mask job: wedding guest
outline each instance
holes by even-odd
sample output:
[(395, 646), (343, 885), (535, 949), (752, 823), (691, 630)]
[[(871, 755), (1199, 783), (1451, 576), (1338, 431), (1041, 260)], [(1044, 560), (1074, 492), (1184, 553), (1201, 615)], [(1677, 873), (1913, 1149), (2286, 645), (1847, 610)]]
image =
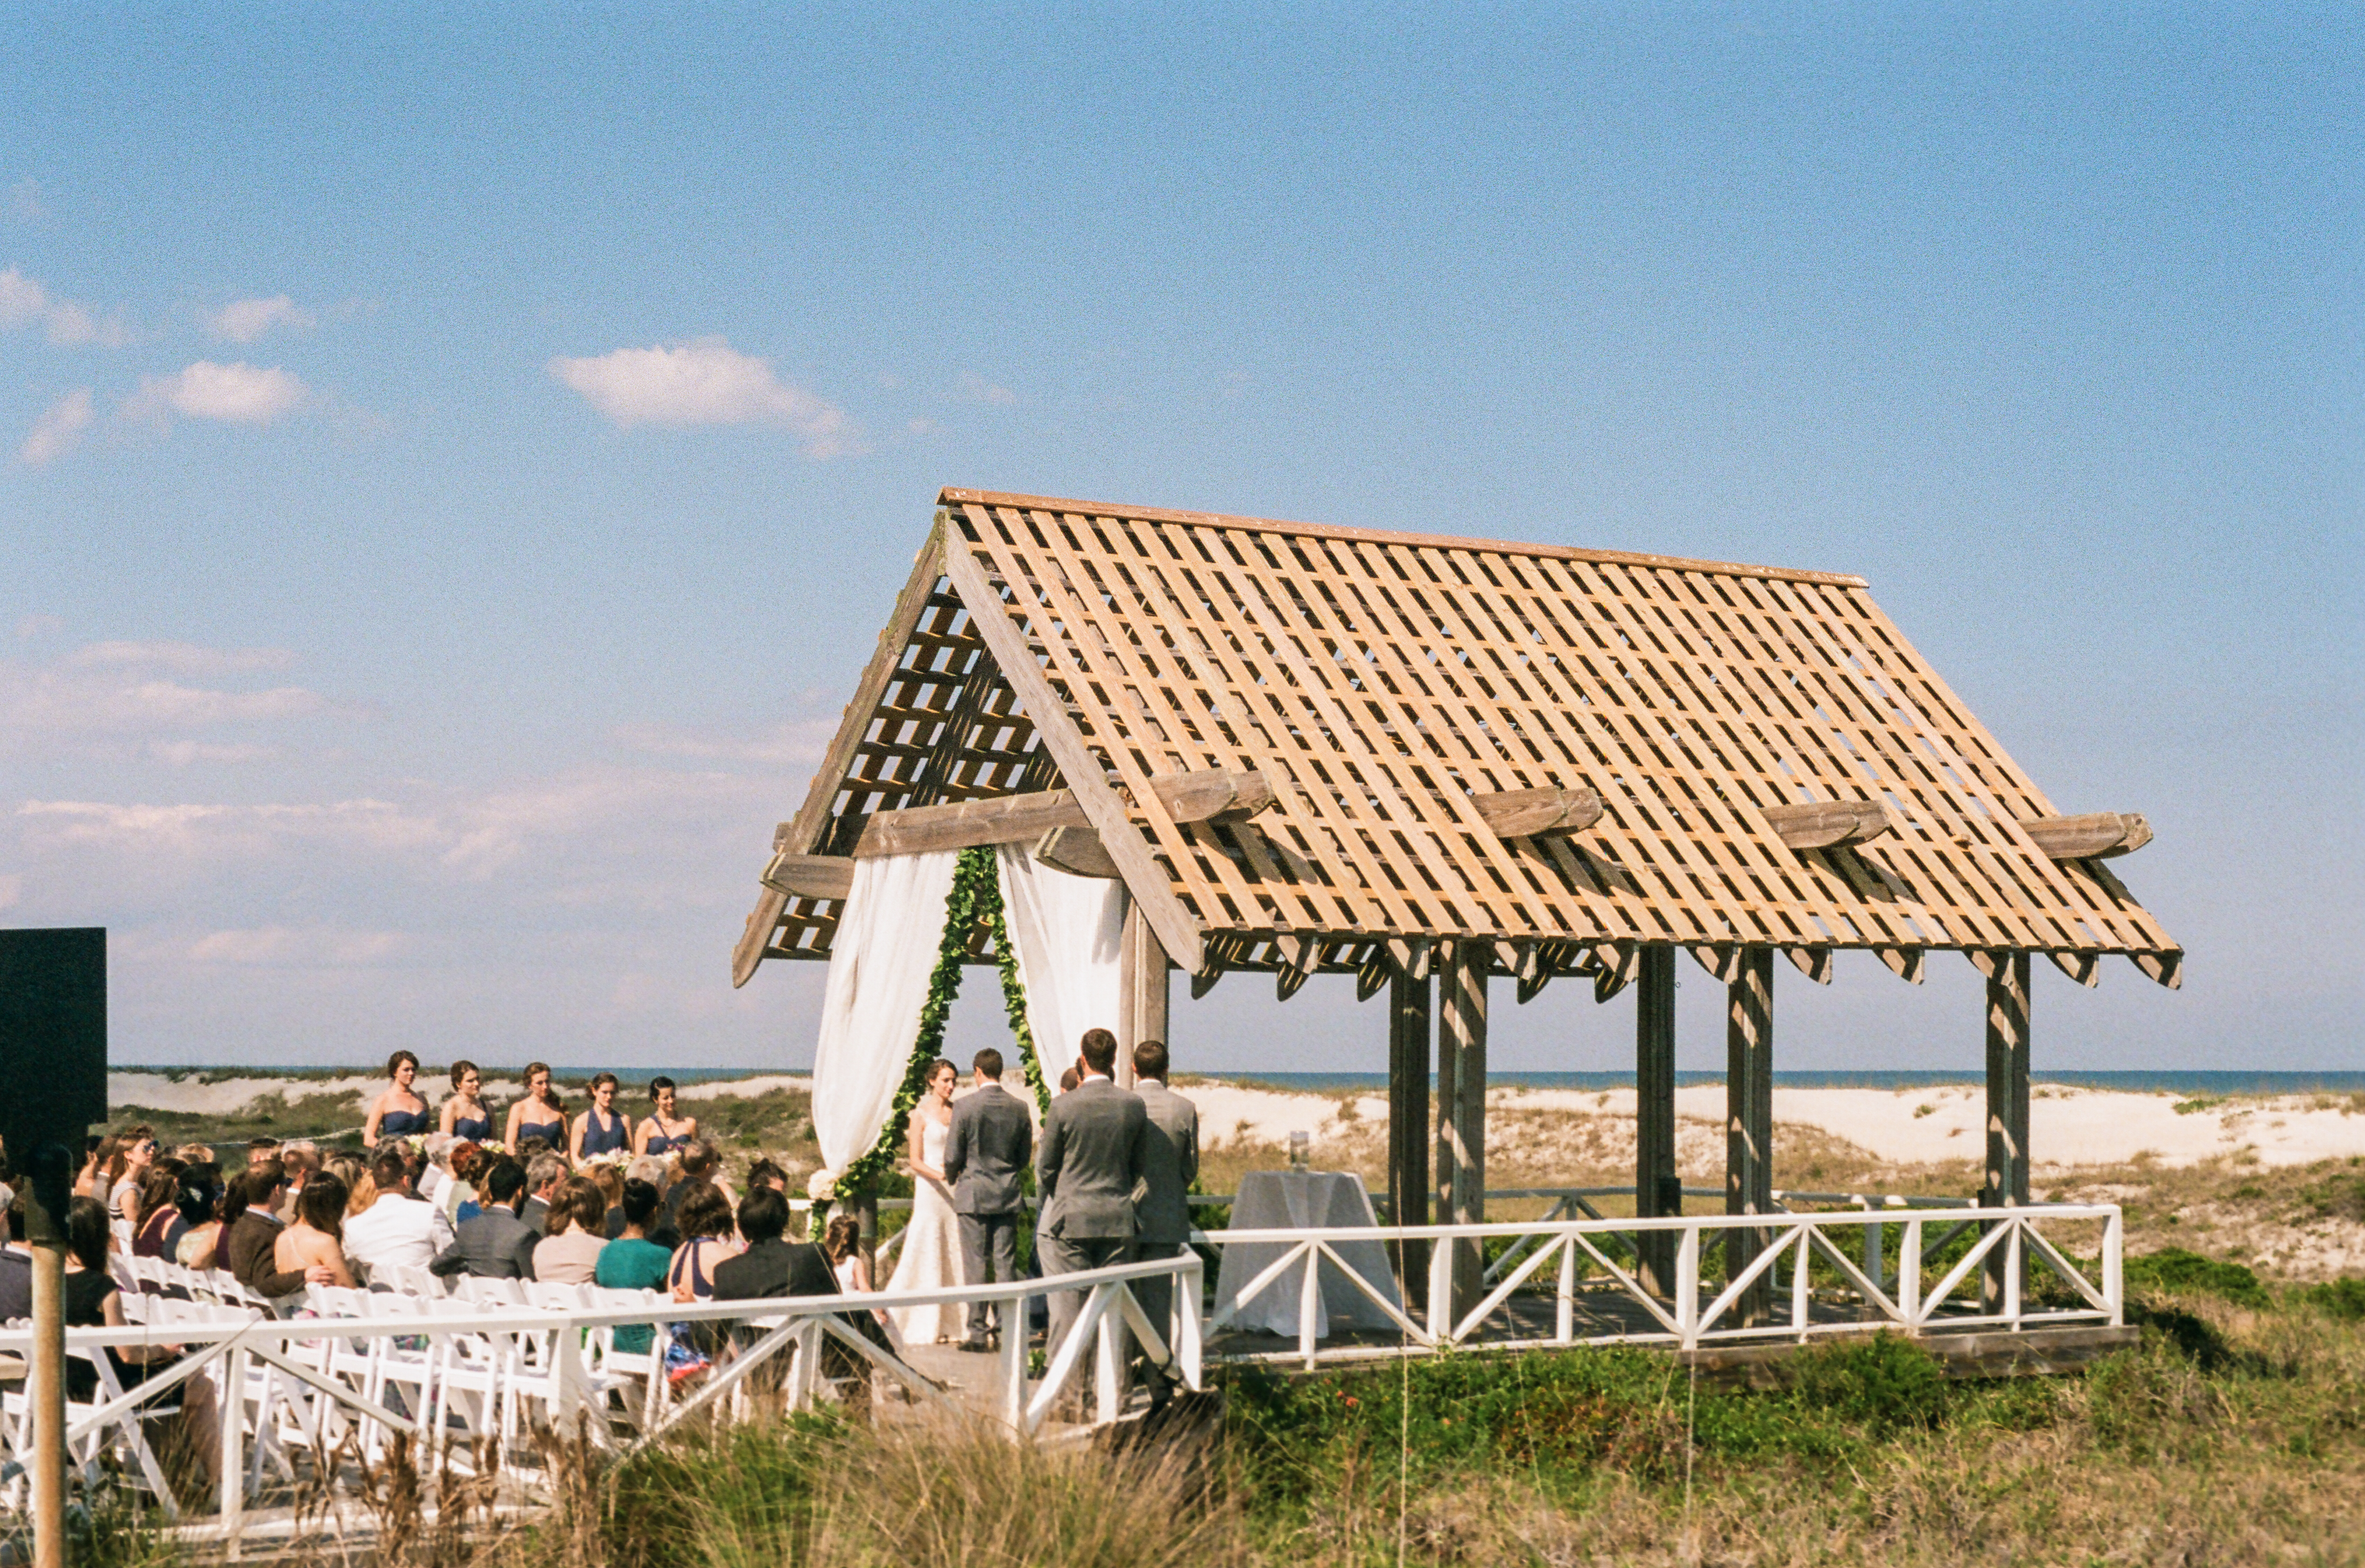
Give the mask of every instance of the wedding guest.
[(726, 1204), (735, 1207), (736, 1198), (723, 1177), (721, 1152), (711, 1140), (701, 1138), (675, 1156), (679, 1177), (666, 1190), (665, 1203), (675, 1227), (679, 1228), (678, 1211), (692, 1187), (701, 1183), (713, 1185), (723, 1195)]
[(631, 1143), (631, 1129), (625, 1117), (614, 1110), (613, 1103), (621, 1082), (616, 1074), (603, 1071), (593, 1079), (591, 1088), (592, 1104), (574, 1123), (569, 1148), (570, 1159), (577, 1165), (589, 1157), (626, 1149)]
[[(1143, 1260), (1181, 1256), (1187, 1246), (1193, 1226), (1188, 1196), (1198, 1172), (1198, 1116), (1192, 1102), (1168, 1088), (1169, 1051), (1160, 1041), (1142, 1041), (1134, 1049), (1135, 1093), (1143, 1103), (1149, 1122), (1143, 1144), (1142, 1185), (1138, 1188), (1134, 1259)], [(1172, 1275), (1161, 1275), (1137, 1281), (1133, 1291), (1146, 1316), (1171, 1349)], [(1152, 1407), (1162, 1407), (1172, 1395), (1172, 1375), (1167, 1367), (1152, 1369), (1150, 1385)]]
[(123, 1227), (125, 1236), (135, 1234), (140, 1221), (138, 1196), (141, 1185), (158, 1153), (160, 1147), (151, 1128), (143, 1125), (128, 1129), (120, 1137), (116, 1153), (110, 1161), (106, 1182), (106, 1203), (111, 1218)]
[[(106, 1211), (94, 1200), (77, 1197), (69, 1206), (66, 1227), (64, 1320), (68, 1327), (122, 1328), (129, 1326), (118, 1290), (106, 1263), (114, 1238)], [(190, 1376), (157, 1397), (178, 1400), (178, 1417), (170, 1417), (174, 1462), (195, 1464), (206, 1487), (217, 1484), (219, 1417), (209, 1378)], [(104, 1350), (118, 1383), (128, 1392), (184, 1352), (178, 1344), (133, 1344)], [(66, 1370), (67, 1398), (79, 1403), (93, 1402), (99, 1386), (94, 1363), (78, 1357), (68, 1360)]]
[[(1037, 1189), (1043, 1199), (1036, 1240), (1046, 1276), (1082, 1271), (1127, 1260), (1134, 1231), (1133, 1194), (1142, 1173), (1148, 1115), (1139, 1097), (1114, 1083), (1117, 1043), (1108, 1029), (1088, 1029), (1082, 1043), (1087, 1071), (1075, 1090), (1057, 1099), (1044, 1121), (1037, 1163)], [(1082, 1293), (1062, 1290), (1050, 1294), (1047, 1353), (1055, 1355), (1082, 1311)], [(1126, 1334), (1117, 1329), (1121, 1369)]]
[(759, 1187), (769, 1187), (785, 1194), (789, 1189), (789, 1179), (786, 1171), (776, 1162), (768, 1158), (759, 1158), (749, 1166), (746, 1175), (746, 1183), (750, 1192)]
[(533, 1280), (533, 1252), (541, 1238), (516, 1213), (524, 1194), (526, 1173), (512, 1159), (495, 1159), (481, 1175), (480, 1190), (487, 1201), (484, 1212), (458, 1226), (454, 1241), (429, 1266), (432, 1273), (445, 1277), (465, 1272), (481, 1278)]
[[(660, 1193), (653, 1182), (635, 1177), (624, 1181), (621, 1201), (623, 1226), (622, 1234), (600, 1248), (592, 1282), (604, 1288), (652, 1291), (665, 1288), (671, 1256), (670, 1249), (654, 1238), (649, 1228), (660, 1211)], [(651, 1346), (654, 1330), (644, 1325), (621, 1325), (614, 1330), (614, 1349), (624, 1353), (644, 1353)]]
[(265, 1137), (258, 1137), (249, 1139), (247, 1146), (247, 1164), (250, 1168), (267, 1161), (276, 1166), (281, 1146), (279, 1140)]
[(286, 1182), (282, 1169), (275, 1163), (251, 1166), (230, 1188), (222, 1208), (223, 1228), (219, 1234), (215, 1267), (227, 1270), (245, 1287), (264, 1298), (282, 1298), (300, 1291), (308, 1282), (331, 1285), (338, 1282), (332, 1270), (312, 1264), (299, 1270), (281, 1270), (276, 1263), (276, 1244), (285, 1227), (274, 1211)]
[(323, 1163), (316, 1145), (306, 1139), (288, 1140), (280, 1148), (279, 1161), (285, 1181), (276, 1214), (283, 1225), (293, 1224), (301, 1193), (308, 1182), (321, 1170)]
[[(667, 1181), (667, 1160), (644, 1155), (634, 1159), (622, 1173), (624, 1183), (638, 1181), (650, 1186), (661, 1205)], [(669, 1249), (679, 1241), (665, 1211), (661, 1208), (645, 1227), (646, 1238)], [(606, 1216), (605, 1230), (609, 1239), (622, 1238), (627, 1223), (623, 1205), (620, 1198)]]
[(684, 1239), (675, 1252), (667, 1274), (668, 1287), (673, 1299), (679, 1302), (711, 1299), (713, 1293), (712, 1271), (739, 1249), (731, 1238), (734, 1218), (730, 1202), (711, 1181), (692, 1183), (675, 1222)]
[(712, 1298), (719, 1301), (746, 1300), (840, 1294), (837, 1281), (822, 1250), (809, 1243), (783, 1239), (790, 1214), (787, 1197), (770, 1188), (753, 1190), (738, 1206), (737, 1226), (746, 1244), (744, 1251), (717, 1264), (712, 1271)]
[(351, 1289), (356, 1284), (343, 1256), (342, 1237), (348, 1191), (344, 1182), (325, 1170), (308, 1180), (299, 1198), (296, 1220), (276, 1236), (274, 1251), (275, 1266), (280, 1272), (301, 1271), (308, 1276), (313, 1269), (326, 1270), (331, 1277), (319, 1282)]
[(695, 1117), (683, 1118), (676, 1116), (677, 1085), (669, 1077), (658, 1076), (650, 1082), (649, 1094), (654, 1113), (641, 1122), (634, 1135), (634, 1152), (661, 1157), (688, 1146), (698, 1135), (699, 1124)]
[(599, 1255), (607, 1243), (601, 1232), (607, 1204), (596, 1184), (580, 1175), (567, 1178), (555, 1194), (548, 1212), (545, 1238), (533, 1249), (534, 1277), (537, 1281), (566, 1284), (587, 1284), (594, 1281)]
[(214, 1268), (222, 1226), (220, 1215), (225, 1191), (219, 1166), (209, 1163), (193, 1164), (184, 1170), (178, 1183), (174, 1203), (184, 1226), (170, 1254), (183, 1266), (199, 1270)]
[(358, 1278), (373, 1284), (379, 1271), (391, 1265), (426, 1268), (456, 1238), (455, 1226), (440, 1208), (414, 1194), (408, 1165), (398, 1151), (381, 1148), (368, 1173), (374, 1193), (368, 1206), (347, 1216), (343, 1227), (343, 1250)]
[(526, 1097), (509, 1107), (503, 1141), (513, 1154), (523, 1155), (523, 1142), (530, 1138), (540, 1138), (545, 1148), (555, 1149), (565, 1145), (568, 1121), (563, 1101), (553, 1092), (551, 1069), (546, 1063), (530, 1062), (525, 1070)]
[(622, 1182), (625, 1178), (625, 1169), (600, 1161), (588, 1167), (581, 1173), (598, 1188), (602, 1201), (602, 1218), (597, 1229), (605, 1240), (606, 1215), (618, 1210), (620, 1204)]
[(398, 1050), (389, 1058), (387, 1070), (391, 1085), (372, 1103), (363, 1133), (364, 1147), (374, 1149), (382, 1138), (398, 1138), (421, 1135), (432, 1129), (429, 1103), (412, 1089), (419, 1071), (418, 1057), (407, 1050)]
[(72, 1195), (92, 1197), (105, 1203), (114, 1178), (113, 1170), (123, 1137), (111, 1133), (85, 1140), (84, 1161), (76, 1176)]
[[(842, 1293), (849, 1294), (867, 1293), (871, 1289), (869, 1271), (860, 1249), (859, 1222), (855, 1215), (842, 1214), (832, 1216), (825, 1226), (821, 1247)], [(892, 1322), (885, 1309), (872, 1308), (871, 1315), (876, 1326), (889, 1336), (900, 1350), (900, 1341), (895, 1340)]]
[(216, 1157), (212, 1148), (207, 1145), (192, 1143), (181, 1146), (174, 1150), (174, 1157), (181, 1160), (185, 1167), (201, 1164), (216, 1164)]
[[(324, 1170), (343, 1183), (347, 1193), (345, 1214), (348, 1218), (369, 1208), (375, 1203), (377, 1193), (368, 1165), (350, 1155), (335, 1154), (324, 1162)], [(380, 1153), (394, 1153), (399, 1161), (398, 1146), (390, 1145)]]
[(20, 1193), (13, 1193), (6, 1206), (6, 1245), (0, 1248), (0, 1322), (31, 1317), (31, 1252), (25, 1241), (25, 1197)]
[(1064, 1071), (1059, 1081), (1057, 1093), (1062, 1096), (1075, 1089), (1081, 1081), (1081, 1076), (1077, 1070), (1071, 1067)]
[(136, 1257), (170, 1258), (186, 1225), (182, 1221), (177, 1205), (181, 1174), (186, 1168), (183, 1161), (170, 1156), (158, 1158), (143, 1181), (136, 1206), (140, 1216), (131, 1250)]
[(449, 1137), (482, 1142), (491, 1138), (493, 1115), (481, 1101), (482, 1073), (474, 1063), (462, 1059), (454, 1061), (446, 1071), (450, 1092), (438, 1113), (437, 1130)]
[(568, 1167), (564, 1158), (555, 1153), (543, 1153), (535, 1156), (526, 1169), (528, 1198), (518, 1216), (539, 1234), (547, 1234), (547, 1215), (557, 1189), (568, 1178)]
[(439, 1188), (435, 1202), (455, 1226), (481, 1214), (476, 1184), (493, 1157), (474, 1142), (463, 1140), (450, 1148), (443, 1161), (451, 1180)]

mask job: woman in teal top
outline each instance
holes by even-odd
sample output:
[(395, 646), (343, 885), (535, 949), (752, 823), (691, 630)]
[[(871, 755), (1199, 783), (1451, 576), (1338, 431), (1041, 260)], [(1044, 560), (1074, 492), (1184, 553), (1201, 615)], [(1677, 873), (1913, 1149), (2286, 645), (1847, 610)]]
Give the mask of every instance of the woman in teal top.
[[(625, 1221), (622, 1236), (607, 1243), (596, 1259), (594, 1282), (603, 1288), (656, 1291), (664, 1288), (670, 1258), (669, 1249), (648, 1239), (648, 1230), (660, 1206), (660, 1194), (654, 1183), (635, 1179), (623, 1182), (621, 1204)], [(618, 1326), (613, 1343), (618, 1352), (645, 1353), (653, 1342), (653, 1330), (645, 1325)]]

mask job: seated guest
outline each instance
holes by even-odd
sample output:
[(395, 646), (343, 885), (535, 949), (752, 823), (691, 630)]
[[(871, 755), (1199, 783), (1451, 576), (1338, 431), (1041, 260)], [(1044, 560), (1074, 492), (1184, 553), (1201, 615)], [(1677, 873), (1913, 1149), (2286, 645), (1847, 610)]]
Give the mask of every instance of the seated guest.
[[(644, 1230), (646, 1238), (669, 1249), (678, 1243), (679, 1238), (661, 1204), (668, 1182), (668, 1160), (643, 1155), (634, 1159), (623, 1173), (624, 1182), (638, 1181), (650, 1186), (658, 1195), (660, 1209)], [(623, 1207), (620, 1203), (610, 1209), (605, 1224), (606, 1234), (611, 1240), (622, 1238), (627, 1222)]]
[[(859, 1247), (859, 1221), (855, 1215), (840, 1214), (828, 1220), (821, 1247), (842, 1293), (869, 1293), (871, 1289), (869, 1271)], [(872, 1308), (873, 1327), (879, 1332), (869, 1336), (901, 1353), (902, 1348), (890, 1315), (883, 1309)]]
[(141, 1217), (131, 1249), (135, 1256), (149, 1258), (171, 1257), (187, 1226), (181, 1216), (177, 1203), (181, 1176), (187, 1167), (177, 1157), (159, 1157), (142, 1181), (137, 1205)]
[(558, 1188), (568, 1177), (569, 1168), (565, 1159), (554, 1153), (538, 1155), (526, 1166), (527, 1201), (519, 1212), (520, 1217), (539, 1233), (547, 1234), (546, 1222), (551, 1202)]
[[(107, 1213), (95, 1199), (76, 1198), (70, 1204), (66, 1225), (64, 1320), (68, 1327), (122, 1328), (129, 1325), (106, 1260), (113, 1241)], [(219, 1417), (210, 1379), (192, 1376), (153, 1397), (178, 1404), (170, 1456), (174, 1462), (195, 1464), (206, 1486), (213, 1485), (219, 1462)], [(104, 1350), (118, 1383), (128, 1390), (145, 1382), (152, 1371), (180, 1357), (180, 1345), (134, 1344)], [(69, 1359), (65, 1369), (68, 1399), (84, 1403), (94, 1401), (99, 1388), (94, 1362), (77, 1357)]]
[(713, 1294), (712, 1271), (724, 1260), (736, 1254), (738, 1246), (730, 1239), (734, 1218), (729, 1202), (712, 1182), (685, 1183), (690, 1189), (681, 1204), (676, 1225), (684, 1239), (673, 1255), (667, 1281), (673, 1299), (680, 1302), (711, 1299)]
[[(592, 1282), (611, 1289), (657, 1290), (664, 1288), (670, 1260), (670, 1250), (651, 1238), (648, 1229), (659, 1212), (660, 1193), (656, 1185), (644, 1180), (628, 1178), (623, 1186), (621, 1207), (624, 1221), (623, 1234), (600, 1249)], [(626, 1325), (616, 1327), (613, 1343), (617, 1350), (628, 1353), (645, 1353), (652, 1341), (652, 1330), (644, 1326)]]
[(758, 1187), (739, 1204), (738, 1228), (746, 1244), (745, 1250), (713, 1268), (713, 1299), (720, 1301), (840, 1294), (836, 1278), (820, 1249), (809, 1243), (783, 1239), (790, 1214), (787, 1198), (773, 1189)]
[(513, 1159), (498, 1159), (483, 1173), (480, 1189), (488, 1202), (482, 1214), (459, 1225), (452, 1244), (428, 1266), (434, 1274), (446, 1277), (465, 1272), (481, 1278), (533, 1280), (533, 1252), (541, 1238), (516, 1213), (523, 1199), (525, 1174)]
[(282, 1271), (326, 1270), (331, 1277), (320, 1282), (352, 1289), (356, 1282), (343, 1258), (342, 1233), (348, 1194), (344, 1182), (325, 1170), (310, 1178), (299, 1197), (296, 1220), (281, 1231), (275, 1241), (275, 1266)]
[(174, 1201), (184, 1227), (170, 1254), (182, 1266), (196, 1269), (214, 1268), (222, 1225), (221, 1211), (225, 1192), (219, 1167), (208, 1161), (191, 1165), (181, 1175)]
[(398, 1150), (387, 1147), (379, 1151), (369, 1170), (375, 1194), (367, 1207), (348, 1216), (343, 1226), (343, 1250), (363, 1282), (372, 1282), (378, 1271), (393, 1264), (426, 1268), (456, 1238), (456, 1228), (441, 1209), (413, 1193), (408, 1163)]
[(580, 1175), (567, 1178), (555, 1192), (548, 1211), (544, 1238), (534, 1248), (534, 1277), (537, 1281), (566, 1284), (592, 1283), (600, 1253), (607, 1244), (602, 1231), (607, 1205), (596, 1183)]
[(223, 1225), (214, 1267), (227, 1269), (244, 1287), (268, 1299), (296, 1294), (308, 1282), (331, 1285), (338, 1282), (336, 1272), (320, 1264), (284, 1271), (276, 1264), (276, 1245), (284, 1228), (275, 1211), (285, 1189), (285, 1177), (277, 1161), (253, 1165), (230, 1187), (222, 1209)]
[(678, 1151), (675, 1157), (679, 1177), (666, 1192), (665, 1202), (668, 1215), (678, 1228), (679, 1209), (692, 1185), (702, 1182), (711, 1184), (723, 1193), (726, 1203), (735, 1207), (736, 1198), (721, 1174), (722, 1154), (712, 1142), (701, 1138), (693, 1141), (688, 1148)]
[(455, 1226), (482, 1213), (476, 1185), (495, 1158), (474, 1142), (460, 1142), (449, 1151), (446, 1164), (452, 1179), (438, 1191), (437, 1203)]
[(323, 1160), (317, 1147), (310, 1139), (294, 1139), (281, 1145), (279, 1159), (285, 1181), (276, 1213), (284, 1224), (292, 1222), (296, 1215), (297, 1202), (306, 1183), (323, 1168)]
[(598, 1230), (606, 1239), (607, 1216), (618, 1211), (621, 1201), (622, 1187), (627, 1173), (626, 1168), (599, 1162), (587, 1168), (580, 1173), (600, 1190), (602, 1202), (602, 1218)]
[(6, 1204), (6, 1232), (5, 1247), (0, 1247), (0, 1322), (31, 1317), (31, 1253), (25, 1240), (25, 1196), (16, 1192)]
[(788, 1177), (786, 1172), (778, 1163), (768, 1158), (761, 1158), (750, 1165), (747, 1174), (747, 1183), (750, 1193), (760, 1187), (767, 1187), (786, 1193), (788, 1190)]
[(278, 1140), (265, 1137), (257, 1137), (249, 1140), (247, 1146), (247, 1164), (249, 1168), (263, 1163), (277, 1164), (281, 1147)]
[[(323, 1165), (325, 1172), (335, 1176), (346, 1189), (346, 1217), (364, 1211), (374, 1204), (377, 1193), (369, 1167), (361, 1159), (340, 1153), (328, 1158)], [(397, 1147), (388, 1142), (381, 1147), (383, 1151), (393, 1152)]]

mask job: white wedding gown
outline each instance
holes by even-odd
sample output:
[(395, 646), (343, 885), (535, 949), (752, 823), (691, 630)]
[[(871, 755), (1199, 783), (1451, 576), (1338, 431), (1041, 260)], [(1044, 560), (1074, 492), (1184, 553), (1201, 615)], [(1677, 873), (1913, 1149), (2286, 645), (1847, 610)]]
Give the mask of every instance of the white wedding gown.
[[(924, 1176), (916, 1179), (913, 1208), (887, 1291), (927, 1290), (965, 1284), (956, 1216), (947, 1187)], [(965, 1332), (966, 1307), (957, 1304), (890, 1309), (896, 1332), (908, 1345), (958, 1341)], [(941, 1171), (948, 1127), (927, 1117), (924, 1121), (922, 1161)]]

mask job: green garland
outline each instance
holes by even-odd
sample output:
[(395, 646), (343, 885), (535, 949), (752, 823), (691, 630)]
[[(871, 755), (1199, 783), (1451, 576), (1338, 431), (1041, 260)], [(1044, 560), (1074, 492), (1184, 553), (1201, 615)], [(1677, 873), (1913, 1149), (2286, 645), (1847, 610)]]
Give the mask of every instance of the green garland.
[(982, 846), (959, 851), (936, 963), (932, 972), (910, 1061), (877, 1143), (839, 1174), (828, 1198), (816, 1200), (815, 1224), (830, 1203), (869, 1189), (901, 1154), (910, 1116), (925, 1092), (928, 1070), (940, 1053), (950, 1008), (958, 991), (972, 931), (982, 919), (995, 949), (1004, 1001), (1028, 1084), (1046, 1114), (1050, 1101), (1026, 1018), (1024, 991), (1003, 918), (995, 849)]

